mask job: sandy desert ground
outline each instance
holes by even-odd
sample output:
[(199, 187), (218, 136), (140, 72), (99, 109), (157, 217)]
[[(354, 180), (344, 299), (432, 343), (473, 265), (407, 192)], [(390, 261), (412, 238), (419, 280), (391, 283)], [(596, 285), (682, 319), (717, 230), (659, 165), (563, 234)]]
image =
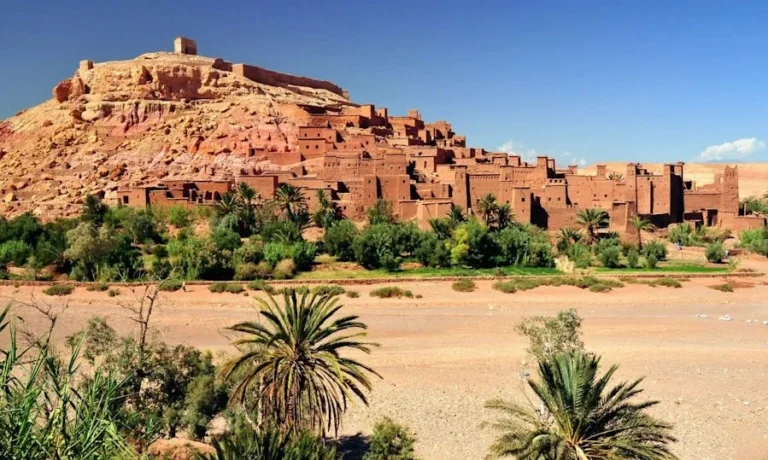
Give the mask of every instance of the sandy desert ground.
[[(348, 312), (358, 314), (369, 325), (371, 338), (382, 345), (367, 361), (384, 376), (376, 381), (369, 407), (355, 406), (345, 419), (343, 434), (370, 433), (374, 422), (385, 414), (412, 427), (418, 438), (418, 454), (425, 459), (483, 459), (493, 436), (479, 425), (494, 416), (482, 408), (485, 400), (495, 397), (522, 399), (520, 374), (531, 369), (525, 363), (524, 341), (512, 330), (524, 315), (551, 315), (564, 308), (575, 307), (584, 318), (584, 338), (587, 348), (602, 355), (605, 365), (620, 363), (619, 378), (628, 379), (645, 376), (645, 397), (662, 401), (654, 412), (675, 425), (676, 451), (682, 459), (768, 459), (768, 324), (768, 286), (763, 278), (745, 280), (735, 293), (723, 293), (707, 288), (721, 279), (693, 279), (680, 289), (631, 285), (606, 294), (591, 293), (570, 287), (546, 287), (507, 296), (491, 289), (491, 281), (480, 282), (476, 293), (454, 293), (447, 282), (402, 283), (423, 299), (376, 299), (369, 296), (370, 286), (353, 286), (362, 295), (356, 299), (343, 298)], [(224, 354), (232, 351), (224, 327), (254, 316), (253, 299), (242, 295), (209, 293), (205, 286), (189, 286), (188, 291), (165, 295), (154, 322), (158, 334), (168, 342), (192, 345)], [(48, 298), (32, 287), (0, 287), (0, 295), (26, 301), (33, 294), (58, 308), (67, 303), (56, 330), (57, 341), (78, 329), (93, 315), (104, 315), (117, 329), (126, 331), (133, 326), (115, 300), (129, 301), (127, 288), (115, 299), (79, 288), (69, 298)], [(38, 329), (45, 325), (38, 313), (20, 307), (19, 311), (29, 328)], [(731, 315), (732, 321), (718, 320), (718, 315)]]

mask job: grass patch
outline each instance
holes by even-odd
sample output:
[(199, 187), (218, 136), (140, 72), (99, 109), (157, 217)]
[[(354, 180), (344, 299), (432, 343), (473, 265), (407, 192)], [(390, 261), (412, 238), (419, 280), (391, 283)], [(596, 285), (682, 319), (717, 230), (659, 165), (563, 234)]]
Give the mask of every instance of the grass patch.
[(263, 280), (254, 280), (247, 284), (248, 289), (255, 291), (262, 291), (268, 294), (273, 295), (277, 293), (277, 291), (272, 285), (268, 283)]
[(477, 287), (475, 282), (470, 279), (463, 279), (455, 281), (452, 285), (452, 290), (459, 292), (471, 292), (475, 291)]
[(110, 297), (115, 297), (120, 295), (121, 293), (122, 292), (118, 289), (116, 289), (112, 288), (114, 289), (110, 289), (107, 291), (107, 295)]
[(236, 294), (244, 293), (245, 289), (242, 284), (237, 283), (217, 282), (209, 286), (209, 291), (213, 293), (221, 293), (226, 292)]
[(670, 261), (662, 264), (653, 269), (645, 268), (631, 268), (627, 267), (611, 268), (598, 267), (593, 269), (599, 273), (610, 273), (621, 274), (625, 273), (630, 274), (634, 273), (638, 274), (659, 273), (690, 273), (694, 274), (705, 273), (726, 273), (730, 271), (730, 268), (725, 266), (710, 266), (698, 263)]
[(388, 286), (372, 290), (369, 295), (373, 297), (386, 298), (399, 298), (403, 297), (412, 298), (414, 294), (409, 290), (404, 290), (396, 286)]
[(72, 293), (74, 289), (74, 287), (70, 285), (58, 284), (60, 285), (53, 285), (49, 287), (42, 291), (45, 294), (51, 296), (64, 296), (68, 295)]
[(583, 289), (588, 289), (594, 292), (608, 292), (614, 288), (623, 287), (623, 283), (619, 281), (611, 279), (599, 279), (593, 276), (584, 276), (582, 277), (554, 277), (534, 278), (500, 281), (496, 282), (492, 287), (495, 289), (505, 293), (511, 293), (529, 290), (542, 286), (571, 286)]
[(109, 289), (109, 285), (105, 283), (95, 283), (97, 284), (92, 284), (87, 287), (86, 290), (90, 292), (103, 292), (108, 290)]
[(182, 288), (183, 282), (175, 280), (165, 280), (160, 283), (157, 290), (168, 292), (173, 292), (177, 291)]
[(332, 285), (320, 285), (312, 288), (311, 291), (314, 294), (322, 296), (323, 295), (333, 296), (337, 296), (345, 293), (345, 289), (342, 286), (330, 284)]
[(349, 291), (346, 291), (346, 296), (350, 298), (358, 298), (360, 295), (358, 291), (351, 290), (347, 290)]
[(492, 268), (475, 269), (458, 267), (450, 267), (442, 268), (424, 267), (408, 268), (394, 272), (389, 272), (382, 269), (371, 270), (359, 269), (345, 269), (333, 270), (334, 265), (347, 266), (335, 262), (317, 266), (315, 270), (307, 272), (299, 272), (294, 279), (301, 280), (348, 279), (372, 279), (421, 277), (425, 278), (440, 277), (464, 277), (487, 276), (512, 276), (533, 275), (544, 276), (561, 274), (555, 267), (519, 267), (515, 266)]
[(724, 284), (714, 285), (708, 286), (709, 288), (723, 292), (734, 292), (733, 288), (730, 284), (726, 283), (722, 283)]

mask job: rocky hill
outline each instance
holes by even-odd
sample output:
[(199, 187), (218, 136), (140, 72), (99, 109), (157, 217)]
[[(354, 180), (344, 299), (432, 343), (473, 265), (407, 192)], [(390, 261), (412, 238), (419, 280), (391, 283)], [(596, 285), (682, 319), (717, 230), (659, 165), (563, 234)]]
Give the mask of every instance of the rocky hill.
[[(345, 97), (329, 90), (290, 85), (274, 86), (257, 82), (231, 71), (231, 65), (220, 60), (193, 55), (159, 52), (144, 54), (132, 60), (100, 63), (83, 62), (73, 76), (55, 86), (52, 99), (0, 122), (0, 212), (8, 216), (30, 211), (45, 219), (75, 214), (84, 195), (103, 192), (108, 199), (121, 185), (148, 184), (163, 178), (209, 179), (226, 177), (242, 170), (268, 170), (278, 168), (268, 161), (269, 153), (296, 149), (298, 128), (307, 115), (299, 106), (330, 106), (350, 103)], [(256, 148), (257, 156), (247, 156), (249, 148)]]

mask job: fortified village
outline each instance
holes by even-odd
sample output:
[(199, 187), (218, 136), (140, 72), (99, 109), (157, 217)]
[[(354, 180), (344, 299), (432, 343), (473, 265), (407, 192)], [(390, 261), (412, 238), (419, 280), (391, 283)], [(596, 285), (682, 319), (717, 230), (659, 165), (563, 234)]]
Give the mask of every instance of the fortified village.
[[(454, 204), (471, 212), (478, 199), (490, 193), (513, 208), (515, 219), (552, 230), (575, 224), (577, 213), (583, 208), (600, 208), (610, 215), (610, 230), (631, 234), (630, 217), (637, 215), (646, 216), (658, 227), (686, 221), (738, 230), (765, 225), (765, 217), (739, 215), (738, 167), (725, 167), (712, 184), (700, 186), (685, 180), (683, 163), (667, 164), (660, 173), (652, 173), (635, 163), (626, 164), (626, 170), (610, 173), (599, 164), (595, 176), (579, 174), (577, 166), (558, 167), (554, 159), (539, 155), (533, 163), (523, 161), (520, 156), (488, 152), (481, 148), (468, 146), (466, 136), (456, 134), (448, 121), (425, 122), (418, 110), (409, 110), (405, 116), (389, 114), (386, 108), (350, 102), (348, 93), (334, 83), (285, 74), (245, 64), (234, 64), (220, 59), (198, 58), (195, 40), (179, 37), (174, 42), (174, 55), (196, 59), (219, 79), (230, 78), (287, 89), (299, 94), (322, 91), (333, 99), (322, 104), (296, 103), (294, 118), (302, 121), (281, 149), (256, 142), (240, 143), (230, 154), (239, 157), (236, 171), (205, 167), (201, 172), (208, 176), (166, 178), (157, 182), (135, 181), (121, 184), (112, 191), (104, 190), (106, 197), (129, 206), (203, 206), (212, 204), (243, 181), (265, 198), (272, 197), (282, 182), (302, 188), (311, 210), (317, 205), (317, 191), (323, 189), (349, 219), (363, 219), (365, 210), (379, 199), (391, 201), (399, 217), (426, 226), (429, 219), (445, 216)], [(82, 61), (75, 78), (59, 85), (53, 92), (60, 104), (71, 100), (76, 93), (88, 93), (88, 75), (95, 67), (92, 61)], [(152, 84), (153, 76), (144, 69), (138, 84)]]

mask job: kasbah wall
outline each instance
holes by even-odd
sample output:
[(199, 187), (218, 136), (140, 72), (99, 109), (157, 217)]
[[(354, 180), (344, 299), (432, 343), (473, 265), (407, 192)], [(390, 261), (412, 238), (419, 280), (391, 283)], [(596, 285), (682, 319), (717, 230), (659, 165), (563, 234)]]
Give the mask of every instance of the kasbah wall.
[[(281, 183), (289, 183), (303, 189), (311, 211), (316, 205), (317, 190), (323, 190), (338, 205), (347, 218), (363, 220), (365, 210), (380, 199), (391, 201), (401, 220), (413, 220), (426, 229), (429, 219), (445, 216), (456, 205), (473, 214), (479, 198), (490, 193), (513, 209), (516, 220), (554, 231), (566, 226), (575, 226), (579, 211), (586, 208), (600, 208), (610, 216), (610, 230), (631, 236), (634, 231), (628, 220), (637, 215), (647, 217), (659, 228), (686, 221), (738, 231), (766, 225), (764, 216), (739, 216), (738, 168), (726, 166), (713, 183), (701, 186), (684, 179), (684, 163), (667, 164), (661, 173), (653, 174), (636, 163), (627, 164), (625, 173), (619, 176), (606, 174), (605, 166), (598, 165), (595, 176), (580, 175), (575, 165), (560, 170), (552, 158), (540, 156), (531, 164), (518, 156), (488, 152), (481, 148), (466, 147), (466, 136), (457, 135), (447, 121), (424, 122), (418, 110), (411, 110), (404, 116), (390, 116), (387, 109), (368, 104), (360, 105), (350, 102), (345, 105), (303, 108), (309, 123), (299, 128), (296, 150), (291, 152), (268, 152), (268, 159), (283, 169), (277, 173), (245, 174), (222, 181), (178, 181), (122, 190), (117, 193), (120, 203), (134, 206), (211, 205), (240, 182), (246, 182), (263, 197), (272, 197)], [(217, 58), (215, 66), (222, 70), (231, 71), (265, 84), (301, 86), (324, 89), (349, 97), (344, 90), (333, 83), (285, 74), (244, 64), (232, 64)], [(178, 37), (174, 43), (175, 53), (197, 54), (197, 46), (194, 40)]]

